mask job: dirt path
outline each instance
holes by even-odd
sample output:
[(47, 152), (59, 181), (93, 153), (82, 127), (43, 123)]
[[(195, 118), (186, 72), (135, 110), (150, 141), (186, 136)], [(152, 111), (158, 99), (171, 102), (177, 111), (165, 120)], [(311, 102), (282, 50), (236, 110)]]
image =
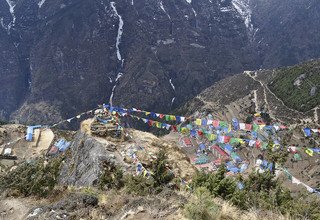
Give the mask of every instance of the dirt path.
[(320, 107), (316, 107), (315, 109), (314, 107), (314, 119), (316, 124), (319, 125), (318, 121), (319, 122), (318, 112), (319, 108)]
[(259, 112), (259, 108), (257, 96), (257, 90), (252, 91), (254, 92), (254, 96), (253, 101), (255, 105), (255, 112)]
[(25, 219), (26, 215), (33, 205), (32, 201), (30, 199), (20, 198), (7, 198), (3, 199), (0, 200), (2, 200), (0, 203), (0, 220), (20, 220)]

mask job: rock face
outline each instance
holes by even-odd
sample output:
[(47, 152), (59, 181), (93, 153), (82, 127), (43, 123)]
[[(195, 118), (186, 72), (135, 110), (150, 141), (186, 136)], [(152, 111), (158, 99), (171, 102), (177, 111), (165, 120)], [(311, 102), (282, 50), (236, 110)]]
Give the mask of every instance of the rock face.
[(70, 148), (71, 150), (71, 155), (67, 159), (64, 164), (61, 170), (59, 182), (63, 185), (86, 186), (91, 186), (97, 184), (102, 168), (102, 164), (107, 161), (111, 162), (116, 163), (112, 156), (112, 152), (107, 150), (107, 145), (101, 143), (95, 139), (83, 133), (79, 132), (75, 137), (74, 142)]
[(264, 67), (288, 65), (319, 56), (319, 3), (315, 0), (273, 1), (251, 0), (200, 0), (194, 1), (178, 0), (173, 1), (165, 0), (108, 0), (96, 1), (74, 0), (62, 1), (0, 0), (0, 78), (1, 82), (0, 93), (0, 119), (16, 119), (23, 123), (40, 122), (49, 123), (92, 108), (101, 103), (111, 101), (114, 105), (135, 106), (161, 112), (167, 112), (180, 105), (216, 81), (230, 75), (248, 69)]

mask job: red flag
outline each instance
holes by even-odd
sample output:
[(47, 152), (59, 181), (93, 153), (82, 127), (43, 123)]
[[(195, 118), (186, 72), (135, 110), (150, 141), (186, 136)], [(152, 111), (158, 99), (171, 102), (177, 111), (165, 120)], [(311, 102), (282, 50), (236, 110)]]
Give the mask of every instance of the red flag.
[(172, 131), (177, 132), (177, 126), (173, 125), (171, 126), (172, 130)]
[(229, 136), (224, 136), (224, 143), (229, 143), (231, 139), (231, 137)]
[(252, 129), (252, 124), (245, 124), (245, 129), (251, 131)]
[(256, 148), (260, 148), (261, 147), (261, 143), (258, 139), (256, 142)]

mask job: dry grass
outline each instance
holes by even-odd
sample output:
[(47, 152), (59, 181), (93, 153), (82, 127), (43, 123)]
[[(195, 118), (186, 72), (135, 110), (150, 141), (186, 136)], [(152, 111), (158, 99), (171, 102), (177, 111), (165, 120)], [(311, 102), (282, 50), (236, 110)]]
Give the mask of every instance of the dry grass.
[(236, 207), (225, 201), (219, 200), (217, 203), (221, 205), (221, 211), (220, 211), (218, 219), (221, 220), (249, 220), (247, 219), (254, 220), (268, 220), (272, 219), (283, 220), (292, 220), (292, 218), (283, 215), (279, 213), (267, 212), (263, 212), (259, 210), (253, 208), (249, 211), (242, 211), (240, 210)]

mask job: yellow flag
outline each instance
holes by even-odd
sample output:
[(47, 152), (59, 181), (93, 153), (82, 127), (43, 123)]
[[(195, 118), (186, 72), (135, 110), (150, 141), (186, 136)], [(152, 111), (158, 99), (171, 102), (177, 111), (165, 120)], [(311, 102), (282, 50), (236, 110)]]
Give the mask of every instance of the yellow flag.
[(196, 119), (196, 125), (201, 126), (201, 119)]

